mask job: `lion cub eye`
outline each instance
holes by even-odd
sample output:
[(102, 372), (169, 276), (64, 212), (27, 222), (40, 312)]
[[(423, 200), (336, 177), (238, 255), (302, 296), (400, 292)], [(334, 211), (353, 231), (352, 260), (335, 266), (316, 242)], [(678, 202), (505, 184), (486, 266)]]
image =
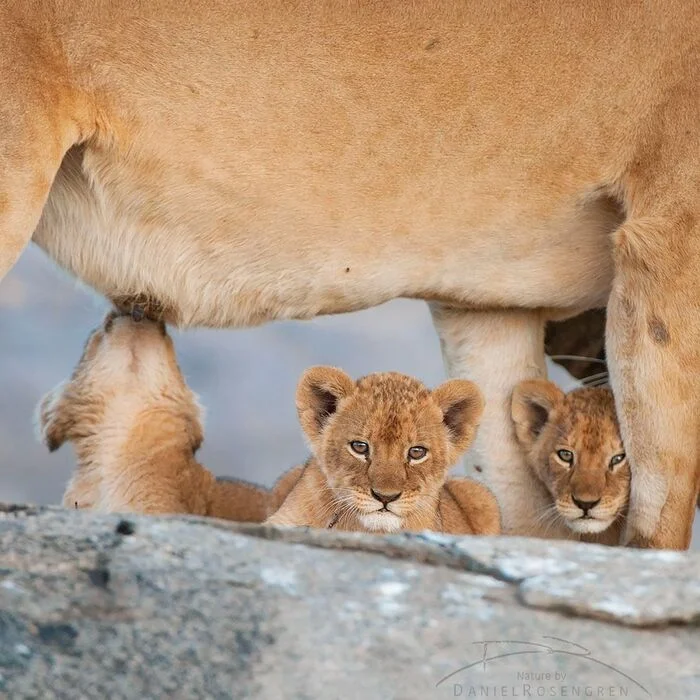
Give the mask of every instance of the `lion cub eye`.
[(572, 451), (565, 449), (561, 449), (556, 452), (556, 455), (560, 461), (564, 463), (569, 465), (573, 464), (574, 458), (574, 454)]
[(367, 456), (369, 453), (369, 447), (368, 443), (361, 441), (351, 441), (349, 444), (350, 449), (356, 454), (362, 456)]
[(408, 451), (408, 456), (409, 460), (414, 462), (418, 462), (422, 460), (426, 457), (428, 452), (427, 448), (420, 446), (412, 446)]
[(621, 453), (612, 457), (609, 463), (610, 470), (614, 469), (614, 467), (622, 463), (626, 458), (626, 453)]

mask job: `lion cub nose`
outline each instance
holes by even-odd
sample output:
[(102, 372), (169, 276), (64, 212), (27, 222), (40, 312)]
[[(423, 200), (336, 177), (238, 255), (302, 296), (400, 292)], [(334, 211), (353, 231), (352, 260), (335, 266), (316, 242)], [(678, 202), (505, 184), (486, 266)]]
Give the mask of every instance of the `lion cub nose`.
[(583, 501), (576, 498), (572, 496), (572, 501), (573, 499), (574, 504), (584, 511), (584, 514), (587, 514), (589, 510), (593, 509), (600, 501), (600, 499), (593, 501)]
[(378, 492), (371, 488), (371, 493), (374, 498), (385, 505), (397, 500), (401, 496), (401, 492), (393, 493), (391, 494)]

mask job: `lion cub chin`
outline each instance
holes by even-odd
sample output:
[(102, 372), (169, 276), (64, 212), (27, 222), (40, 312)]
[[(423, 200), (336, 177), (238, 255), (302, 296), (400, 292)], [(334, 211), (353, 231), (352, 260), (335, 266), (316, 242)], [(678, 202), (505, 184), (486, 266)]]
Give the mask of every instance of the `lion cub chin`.
[(553, 500), (552, 509), (541, 516), (560, 519), (583, 541), (607, 544), (619, 544), (623, 522), (628, 504), (630, 481), (630, 470), (621, 439), (611, 390), (602, 388), (581, 388), (565, 394), (554, 384), (546, 380), (529, 380), (517, 385), (512, 398), (512, 415), (517, 437), (523, 449), (530, 468), (548, 490)]
[(100, 327), (91, 334), (78, 364), (70, 379), (45, 396), (38, 407), (38, 424), (42, 439), (52, 452), (67, 441), (72, 442), (76, 452), (77, 468), (64, 494), (63, 503), (65, 507), (86, 508), (107, 512), (184, 513), (207, 515), (234, 520), (261, 522), (272, 512), (270, 495), (266, 490), (244, 482), (219, 480), (197, 462), (194, 456), (203, 439), (200, 409), (195, 396), (186, 384), (177, 363), (173, 344), (163, 324), (147, 320), (138, 321), (111, 311)]
[(340, 370), (332, 367), (313, 367), (302, 376), (297, 391), (297, 406), (300, 422), (313, 453), (296, 484), (276, 513), (266, 521), (270, 524), (288, 526), (307, 526), (382, 533), (427, 529), (455, 534), (498, 534), (500, 530), (500, 512), (495, 498), (487, 488), (469, 479), (447, 479), (449, 470), (472, 442), (483, 408), (483, 400), (477, 387), (467, 380), (452, 380), (431, 391), (416, 379), (396, 373), (373, 374), (356, 381)]

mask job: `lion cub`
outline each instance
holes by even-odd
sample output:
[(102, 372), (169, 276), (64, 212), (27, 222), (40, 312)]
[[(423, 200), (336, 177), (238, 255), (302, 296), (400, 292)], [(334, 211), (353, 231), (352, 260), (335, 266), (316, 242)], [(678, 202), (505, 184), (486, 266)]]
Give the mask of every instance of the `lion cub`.
[(185, 382), (177, 363), (172, 342), (163, 324), (147, 320), (138, 321), (112, 311), (89, 339), (71, 379), (46, 395), (40, 403), (38, 421), (43, 440), (52, 452), (68, 440), (74, 444), (78, 466), (64, 494), (63, 506), (113, 512), (174, 513), (199, 514), (240, 521), (262, 522), (276, 508), (295, 482), (292, 475), (279, 483), (276, 493), (241, 481), (218, 479), (196, 461), (194, 456), (204, 437), (198, 402)]
[(302, 376), (297, 389), (297, 406), (300, 422), (313, 453), (296, 484), (279, 509), (267, 522), (274, 525), (303, 526), (384, 533), (427, 529), (454, 534), (498, 534), (500, 530), (500, 513), (495, 497), (484, 486), (465, 478), (447, 479), (448, 471), (472, 442), (483, 408), (482, 394), (472, 382), (452, 379), (431, 392), (417, 379), (395, 373), (372, 374), (355, 382), (341, 370), (330, 367), (313, 367)]
[(630, 470), (621, 439), (611, 390), (602, 388), (580, 388), (565, 394), (554, 384), (546, 380), (529, 380), (517, 385), (512, 398), (512, 415), (517, 437), (524, 451), (529, 466), (551, 494), (554, 502), (551, 515), (561, 519), (582, 541), (618, 545), (629, 498)]

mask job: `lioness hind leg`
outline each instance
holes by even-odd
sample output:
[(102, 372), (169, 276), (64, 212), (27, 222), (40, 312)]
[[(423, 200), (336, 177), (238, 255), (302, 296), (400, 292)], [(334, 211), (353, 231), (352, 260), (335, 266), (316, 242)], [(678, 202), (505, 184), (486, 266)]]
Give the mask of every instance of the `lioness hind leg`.
[(510, 409), (512, 391), (518, 382), (546, 375), (544, 355), (544, 317), (538, 311), (465, 311), (433, 304), (431, 310), (450, 377), (470, 379), (478, 385), (485, 397), (485, 410), (469, 455), (469, 476), (485, 483), (495, 495), (501, 510), (504, 533), (554, 538), (570, 537), (568, 531), (551, 518), (551, 498), (542, 485), (530, 472), (515, 436)]
[(634, 216), (615, 233), (615, 278), (608, 308), (607, 343), (608, 362), (623, 438), (632, 466), (631, 499), (625, 542), (637, 546), (684, 549), (689, 546), (700, 481), (698, 467), (700, 456), (699, 434), (700, 386), (700, 212), (689, 213), (673, 206), (670, 212), (659, 211), (649, 216)]

